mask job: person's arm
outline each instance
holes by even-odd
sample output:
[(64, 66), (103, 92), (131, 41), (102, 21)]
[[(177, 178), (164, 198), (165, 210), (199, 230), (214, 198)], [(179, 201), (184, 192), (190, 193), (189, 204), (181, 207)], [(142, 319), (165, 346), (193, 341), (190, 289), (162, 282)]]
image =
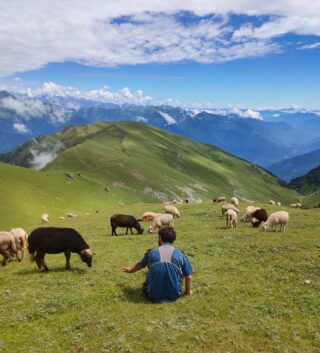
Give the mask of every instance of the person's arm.
[(141, 268), (141, 263), (140, 261), (138, 262), (132, 267), (123, 267), (122, 270), (123, 272), (128, 273), (133, 273), (139, 271), (142, 267)]
[(188, 275), (190, 276), (185, 276), (185, 295), (190, 295), (192, 292), (192, 275)]

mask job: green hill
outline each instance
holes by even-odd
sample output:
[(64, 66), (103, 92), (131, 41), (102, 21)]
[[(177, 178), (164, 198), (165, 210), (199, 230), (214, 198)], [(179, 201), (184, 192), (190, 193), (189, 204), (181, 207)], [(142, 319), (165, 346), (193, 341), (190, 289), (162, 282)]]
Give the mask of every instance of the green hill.
[(281, 185), (277, 179), (262, 169), (212, 146), (191, 141), (185, 138), (148, 125), (130, 122), (104, 123), (80, 126), (71, 126), (56, 134), (42, 137), (37, 142), (31, 141), (9, 155), (1, 156), (8, 162), (19, 164), (31, 164), (35, 154), (47, 153), (59, 143), (62, 147), (57, 157), (42, 170), (38, 172), (30, 169), (14, 167), (0, 164), (2, 179), (0, 193), (6, 202), (1, 206), (5, 215), (7, 210), (26, 217), (37, 217), (44, 212), (58, 216), (62, 212), (92, 212), (96, 209), (103, 209), (120, 204), (149, 203), (191, 197), (207, 200), (220, 195), (230, 196), (235, 195), (245, 200), (267, 201), (271, 198), (286, 203), (294, 201), (297, 196), (296, 192)]
[(289, 185), (293, 188), (306, 195), (312, 193), (316, 191), (320, 188), (320, 166), (318, 167), (313, 169), (309, 172), (303, 176), (296, 178), (291, 181)]

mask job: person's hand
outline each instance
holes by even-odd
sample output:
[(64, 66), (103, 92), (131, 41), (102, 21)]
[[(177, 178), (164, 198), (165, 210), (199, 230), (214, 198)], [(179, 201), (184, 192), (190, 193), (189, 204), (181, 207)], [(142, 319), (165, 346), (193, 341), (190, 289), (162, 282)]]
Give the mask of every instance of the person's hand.
[(131, 273), (131, 269), (132, 271), (131, 267), (124, 267), (123, 266), (122, 271), (126, 273)]

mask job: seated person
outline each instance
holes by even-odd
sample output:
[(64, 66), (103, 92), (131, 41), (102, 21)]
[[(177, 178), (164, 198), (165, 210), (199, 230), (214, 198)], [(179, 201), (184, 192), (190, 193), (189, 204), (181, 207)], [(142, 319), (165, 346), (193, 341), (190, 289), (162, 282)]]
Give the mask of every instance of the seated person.
[(148, 298), (155, 302), (174, 302), (182, 293), (183, 278), (185, 278), (185, 295), (191, 294), (192, 280), (192, 268), (186, 255), (185, 255), (179, 250), (173, 247), (172, 244), (176, 238), (175, 230), (171, 227), (164, 227), (159, 230), (159, 239), (158, 241), (159, 247), (148, 250), (141, 261), (137, 262), (133, 267), (124, 267), (122, 272), (130, 273), (134, 273), (147, 266), (149, 270), (144, 285), (144, 290)]

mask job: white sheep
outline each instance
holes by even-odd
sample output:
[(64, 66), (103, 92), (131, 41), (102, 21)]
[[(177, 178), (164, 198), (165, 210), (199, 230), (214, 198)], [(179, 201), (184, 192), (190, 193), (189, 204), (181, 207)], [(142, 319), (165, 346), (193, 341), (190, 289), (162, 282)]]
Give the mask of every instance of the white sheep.
[(271, 200), (269, 200), (269, 204), (271, 205), (275, 205), (275, 201)]
[(172, 214), (161, 214), (155, 217), (153, 222), (148, 228), (148, 233), (152, 233), (154, 229), (159, 228), (159, 229), (164, 226), (173, 226), (174, 221), (173, 218)]
[(246, 206), (245, 212), (242, 218), (240, 219), (244, 222), (247, 222), (252, 220), (252, 215), (256, 210), (260, 209), (260, 207), (252, 206), (248, 206), (247, 208)]
[(239, 213), (239, 209), (237, 207), (232, 204), (226, 204), (222, 206), (221, 210), (222, 216), (226, 213), (228, 209), (232, 209), (234, 212)]
[(59, 219), (61, 221), (63, 221), (65, 218), (66, 217), (60, 216)]
[(277, 206), (281, 206), (281, 202), (277, 202), (277, 204), (276, 202)]
[(272, 230), (275, 226), (276, 231), (277, 229), (279, 224), (279, 231), (285, 231), (286, 225), (287, 225), (289, 220), (289, 216), (288, 212), (284, 211), (279, 211), (270, 215), (268, 219), (264, 224), (263, 227), (264, 231), (268, 231), (271, 227)]
[(290, 204), (290, 207), (293, 208), (298, 208), (298, 209), (302, 207), (301, 203), (297, 202), (299, 203), (296, 203)]
[(10, 258), (10, 253), (12, 252), (17, 256), (19, 263), (21, 260), (17, 249), (15, 240), (13, 236), (10, 232), (3, 231), (1, 232), (0, 233), (0, 252), (3, 256), (2, 266), (5, 266), (7, 262)]
[(49, 223), (49, 215), (46, 213), (42, 214), (41, 217), (42, 223)]
[(226, 212), (226, 228), (236, 228), (237, 222), (237, 214), (234, 210), (230, 209), (229, 208)]
[(17, 252), (18, 250), (21, 254), (20, 257), (22, 260), (25, 251), (26, 251), (28, 246), (27, 239), (28, 236), (26, 231), (24, 229), (20, 228), (14, 228), (16, 229), (11, 229), (10, 233), (12, 234), (15, 240), (16, 244)]
[(75, 214), (71, 213), (67, 213), (66, 217), (67, 215), (67, 218), (72, 218), (79, 217)]
[(172, 214), (175, 219), (175, 217), (179, 218), (180, 216), (180, 214), (178, 210), (175, 206), (168, 205), (164, 207), (165, 213), (168, 214)]
[(161, 213), (149, 212), (145, 212), (142, 216), (142, 217), (137, 220), (140, 221), (153, 221), (156, 216), (160, 214)]
[(231, 200), (231, 204), (232, 204), (237, 207), (239, 206), (239, 201), (237, 197), (232, 197)]

